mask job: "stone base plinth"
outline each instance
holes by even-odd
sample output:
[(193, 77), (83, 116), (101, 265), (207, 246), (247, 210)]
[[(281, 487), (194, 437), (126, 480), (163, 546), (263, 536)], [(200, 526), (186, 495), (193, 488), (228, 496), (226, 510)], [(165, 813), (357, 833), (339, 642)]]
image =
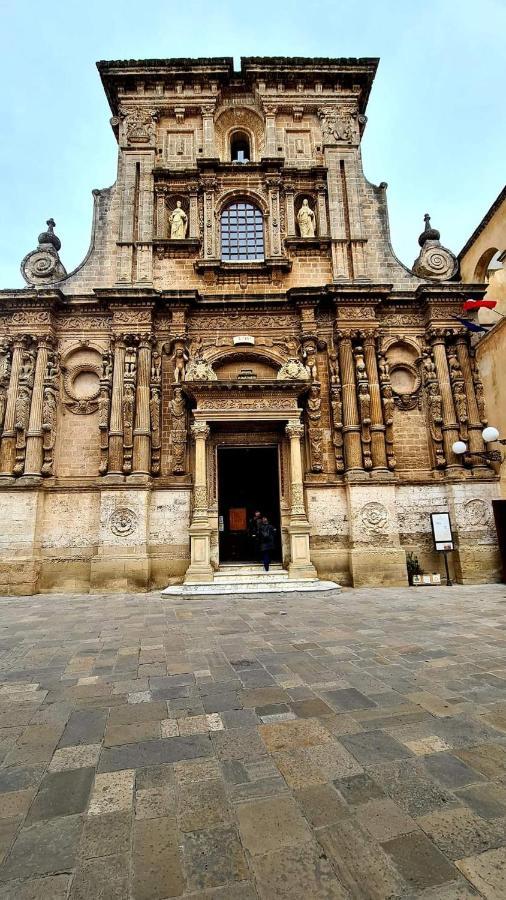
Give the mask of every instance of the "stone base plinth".
[(93, 557), (91, 561), (90, 582), (90, 593), (96, 593), (103, 591), (147, 591), (149, 587), (149, 576), (150, 562), (148, 556), (121, 556), (103, 556)]
[(492, 545), (484, 546), (477, 545), (476, 547), (460, 547), (449, 555), (453, 560), (456, 582), (463, 584), (473, 584), (499, 582), (502, 580), (502, 571), (500, 554), (496, 546)]
[(350, 568), (353, 587), (378, 586), (408, 586), (408, 581), (406, 563), (406, 556), (404, 550), (400, 548), (363, 548), (350, 550)]

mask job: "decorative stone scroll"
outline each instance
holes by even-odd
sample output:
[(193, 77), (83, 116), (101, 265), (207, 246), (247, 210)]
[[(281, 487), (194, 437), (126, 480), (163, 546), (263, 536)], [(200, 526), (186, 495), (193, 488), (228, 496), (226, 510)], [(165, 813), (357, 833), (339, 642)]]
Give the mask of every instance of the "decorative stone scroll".
[(440, 240), (440, 232), (430, 226), (430, 214), (424, 214), (425, 228), (419, 238), (420, 252), (413, 265), (413, 272), (421, 278), (432, 279), (440, 281), (450, 279), (456, 273), (458, 266), (457, 259), (451, 251), (441, 245)]
[(55, 221), (51, 217), (47, 222), (48, 229), (39, 235), (37, 249), (26, 255), (21, 264), (21, 274), (28, 285), (41, 285), (56, 282), (66, 277), (67, 273), (59, 257), (59, 251), (61, 247), (60, 239), (54, 234)]

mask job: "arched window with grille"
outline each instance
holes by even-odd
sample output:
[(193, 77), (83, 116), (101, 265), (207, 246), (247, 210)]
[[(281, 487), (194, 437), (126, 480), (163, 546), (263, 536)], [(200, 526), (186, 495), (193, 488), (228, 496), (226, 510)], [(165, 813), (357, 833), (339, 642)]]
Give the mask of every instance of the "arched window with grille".
[(233, 262), (246, 261), (264, 261), (264, 238), (263, 217), (259, 208), (253, 204), (245, 201), (229, 204), (223, 211), (221, 217), (221, 256), (223, 261)]

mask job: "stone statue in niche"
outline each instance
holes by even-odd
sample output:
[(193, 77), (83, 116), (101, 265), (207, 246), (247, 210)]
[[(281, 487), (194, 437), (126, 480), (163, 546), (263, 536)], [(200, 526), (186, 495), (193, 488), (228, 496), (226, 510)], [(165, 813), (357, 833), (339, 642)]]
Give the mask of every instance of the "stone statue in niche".
[(307, 402), (307, 410), (308, 418), (312, 421), (319, 421), (321, 416), (321, 407), (320, 388), (318, 384), (314, 383), (310, 388), (309, 395)]
[(161, 389), (158, 383), (152, 383), (150, 391), (150, 399), (149, 404), (151, 436), (151, 473), (154, 475), (160, 475), (160, 459), (161, 437), (160, 418), (161, 420)]
[(171, 452), (172, 457), (171, 466), (173, 474), (184, 474), (185, 470), (187, 437), (186, 416), (186, 405), (182, 389), (179, 387), (174, 388), (174, 394), (169, 406), (171, 417)]
[(185, 370), (190, 357), (182, 341), (176, 341), (174, 347), (172, 359), (174, 363), (174, 382), (177, 383), (182, 382), (185, 378)]
[(393, 395), (393, 391), (390, 382), (383, 378), (381, 385), (382, 404), (385, 428), (385, 439), (387, 459), (387, 465), (390, 470), (394, 470), (396, 466), (396, 462), (394, 452), (394, 444), (393, 429), (395, 402)]
[(328, 354), (329, 364), (330, 383), (332, 384), (339, 383), (339, 376), (338, 361), (337, 354), (335, 350), (330, 350)]
[(301, 206), (297, 215), (297, 219), (301, 238), (315, 238), (315, 214), (309, 205), (308, 199), (304, 198)]
[(316, 341), (311, 338), (304, 341), (303, 351), (302, 354), (305, 367), (310, 379), (313, 381), (318, 381), (317, 364), (317, 348)]
[(169, 216), (170, 234), (170, 240), (181, 240), (186, 237), (188, 218), (186, 213), (182, 208), (181, 201), (176, 201), (176, 207)]

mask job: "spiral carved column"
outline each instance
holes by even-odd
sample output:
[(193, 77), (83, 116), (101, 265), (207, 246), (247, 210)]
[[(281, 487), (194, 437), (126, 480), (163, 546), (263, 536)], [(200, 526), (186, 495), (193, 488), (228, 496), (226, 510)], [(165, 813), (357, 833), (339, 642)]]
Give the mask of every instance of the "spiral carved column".
[(339, 342), (338, 349), (341, 374), (343, 410), (343, 429), (346, 472), (363, 470), (359, 414), (357, 400), (353, 353), (352, 346), (351, 334), (347, 332), (338, 332)]
[(43, 460), (43, 442), (42, 419), (44, 378), (46, 371), (49, 350), (52, 345), (50, 337), (45, 336), (39, 339), (36, 362), (28, 428), (26, 435), (26, 447), (24, 471), (24, 475), (40, 476)]
[(371, 400), (371, 453), (374, 470), (381, 469), (388, 471), (385, 440), (385, 426), (383, 420), (383, 413), (376, 353), (376, 340), (374, 334), (366, 334), (363, 339), (364, 352)]
[(6, 405), (2, 437), (0, 445), (0, 477), (12, 476), (15, 459), (16, 432), (14, 427), (15, 423), (15, 407), (22, 361), (22, 355), (27, 339), (23, 336), (14, 340), (9, 387), (8, 386)]

